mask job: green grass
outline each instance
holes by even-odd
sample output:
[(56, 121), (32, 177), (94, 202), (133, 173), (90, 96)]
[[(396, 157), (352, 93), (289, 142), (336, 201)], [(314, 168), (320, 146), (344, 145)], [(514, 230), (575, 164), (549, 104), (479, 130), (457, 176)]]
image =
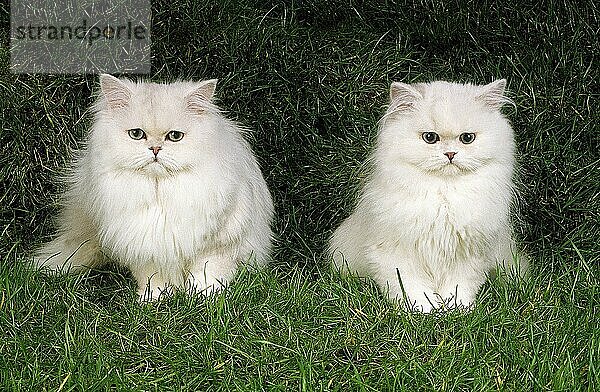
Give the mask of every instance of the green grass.
[[(251, 139), (278, 209), (274, 228), (279, 237), (272, 268), (258, 274), (244, 273), (221, 295), (210, 299), (181, 295), (141, 307), (135, 300), (134, 281), (126, 271), (111, 267), (82, 276), (47, 277), (24, 267), (29, 252), (52, 232), (52, 219), (61, 187), (56, 181), (69, 159), (69, 151), (79, 146), (90, 120), (87, 112), (98, 80), (92, 75), (17, 75), (8, 73), (8, 8), (0, 4), (0, 107), (2, 111), (0, 146), (0, 390), (432, 390), (523, 390), (592, 391), (600, 388), (600, 137), (598, 7), (591, 2), (487, 2), (479, 7), (475, 3), (416, 1), (406, 5), (393, 1), (263, 2), (225, 0), (208, 4), (188, 0), (154, 1), (152, 80), (220, 78), (217, 95), (230, 116), (253, 129)], [(518, 228), (533, 262), (532, 279), (522, 284), (490, 282), (484, 286), (472, 313), (408, 314), (383, 299), (372, 282), (340, 277), (329, 269), (321, 254), (329, 234), (351, 211), (364, 170), (362, 165), (373, 145), (377, 121), (385, 107), (390, 81), (424, 81), (439, 79), (483, 83), (505, 76), (518, 110), (507, 113), (516, 131), (519, 150), (522, 225)]]

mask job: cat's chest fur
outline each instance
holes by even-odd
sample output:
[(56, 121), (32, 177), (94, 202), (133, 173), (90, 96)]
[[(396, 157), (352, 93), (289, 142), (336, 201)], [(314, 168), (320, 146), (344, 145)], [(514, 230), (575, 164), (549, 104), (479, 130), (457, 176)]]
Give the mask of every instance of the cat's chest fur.
[(426, 261), (433, 264), (445, 264), (474, 257), (482, 257), (492, 246), (494, 237), (499, 231), (504, 229), (508, 221), (508, 207), (510, 190), (503, 189), (502, 182), (495, 179), (462, 178), (450, 181), (420, 181), (418, 187), (406, 187), (393, 193), (386, 192), (387, 197), (379, 199), (378, 216), (383, 217), (383, 221), (385, 243), (402, 248), (406, 251), (419, 255)]
[(172, 177), (158, 179), (141, 176), (114, 173), (105, 176), (97, 184), (97, 195), (95, 199), (95, 217), (101, 246), (112, 256), (126, 263), (131, 263), (151, 260), (160, 264), (166, 263), (183, 262), (191, 257), (203, 247), (206, 240), (214, 231), (217, 226), (219, 213), (225, 208), (225, 199), (218, 190), (221, 186), (216, 179), (202, 179), (182, 174)]

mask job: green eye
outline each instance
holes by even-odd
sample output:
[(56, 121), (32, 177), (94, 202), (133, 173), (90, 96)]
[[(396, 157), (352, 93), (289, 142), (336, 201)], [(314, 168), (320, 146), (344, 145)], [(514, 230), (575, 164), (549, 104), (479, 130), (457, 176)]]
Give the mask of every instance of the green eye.
[(146, 138), (146, 134), (145, 133), (142, 129), (138, 128), (136, 128), (128, 130), (128, 134), (132, 139), (137, 140), (145, 139)]
[(475, 139), (476, 135), (473, 133), (463, 133), (459, 136), (459, 140), (464, 144), (468, 144), (472, 143)]
[(184, 133), (180, 131), (171, 131), (166, 135), (166, 139), (170, 141), (177, 142), (181, 140), (184, 136)]
[(434, 144), (440, 140), (439, 136), (437, 133), (433, 132), (424, 132), (422, 135), (423, 140), (427, 143), (430, 144)]

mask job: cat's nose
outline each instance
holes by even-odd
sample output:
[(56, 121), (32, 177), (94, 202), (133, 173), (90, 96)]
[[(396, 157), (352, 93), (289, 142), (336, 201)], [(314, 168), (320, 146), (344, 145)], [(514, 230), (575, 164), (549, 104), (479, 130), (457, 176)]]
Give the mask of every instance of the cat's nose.
[(456, 153), (457, 152), (445, 152), (444, 155), (446, 155), (448, 158), (451, 163), (453, 159)]
[(157, 146), (152, 146), (154, 147), (149, 147), (149, 151), (150, 149), (153, 153), (155, 157), (156, 157), (158, 153), (162, 148), (163, 147)]

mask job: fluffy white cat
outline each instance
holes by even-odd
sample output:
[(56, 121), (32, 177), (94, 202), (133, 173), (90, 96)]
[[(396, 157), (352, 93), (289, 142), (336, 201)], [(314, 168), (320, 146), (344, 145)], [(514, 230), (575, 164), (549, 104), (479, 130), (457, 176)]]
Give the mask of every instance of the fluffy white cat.
[(261, 266), (266, 263), (272, 240), (270, 225), (273, 215), (272, 200), (256, 160), (238, 125), (224, 117), (212, 102), (217, 80), (163, 84), (131, 81), (101, 74), (99, 98), (95, 106), (95, 117), (86, 148), (81, 151), (70, 172), (68, 188), (62, 198), (63, 206), (57, 222), (58, 234), (52, 241), (44, 245), (35, 256), (35, 264), (57, 271), (75, 271), (99, 265), (109, 259), (129, 268), (137, 281), (139, 298), (156, 299), (164, 291), (173, 287), (185, 287), (209, 293), (218, 290), (230, 281), (241, 264)]
[(366, 182), (355, 211), (334, 233), (328, 248), (334, 263), (340, 270), (373, 278), (391, 299), (406, 300), (409, 307), (428, 313), (434, 307), (470, 306), (488, 275), (500, 267), (522, 273), (526, 267), (525, 262), (517, 253), (512, 233), (510, 213), (514, 190), (513, 181), (515, 146), (512, 127), (500, 111), (501, 107), (511, 101), (504, 96), (506, 80), (499, 80), (484, 86), (440, 81), (424, 84), (391, 83), (391, 104), (381, 121), (376, 148), (372, 157), (373, 170)]

